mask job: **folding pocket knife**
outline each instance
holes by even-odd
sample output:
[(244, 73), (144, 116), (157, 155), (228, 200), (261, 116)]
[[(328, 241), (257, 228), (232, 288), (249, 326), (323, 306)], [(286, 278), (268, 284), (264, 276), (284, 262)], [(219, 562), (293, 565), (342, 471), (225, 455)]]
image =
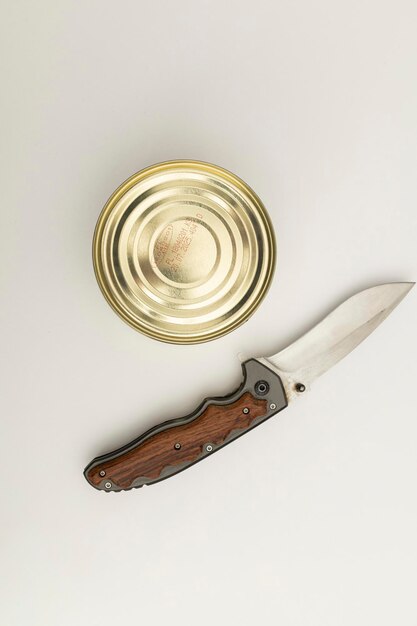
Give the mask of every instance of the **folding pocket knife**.
[(226, 397), (206, 399), (191, 415), (167, 421), (152, 428), (130, 443), (115, 451), (93, 459), (85, 469), (84, 474), (88, 482), (97, 489), (105, 491), (120, 491), (152, 484), (174, 475), (200, 461), (287, 407), (288, 403), (305, 392), (313, 381), (349, 353), (373, 331), (392, 311), (406, 295), (415, 283), (399, 282), (379, 285), (360, 292), (345, 301), (314, 327), (289, 346), (273, 356), (249, 359), (242, 364), (244, 379), (238, 390)]

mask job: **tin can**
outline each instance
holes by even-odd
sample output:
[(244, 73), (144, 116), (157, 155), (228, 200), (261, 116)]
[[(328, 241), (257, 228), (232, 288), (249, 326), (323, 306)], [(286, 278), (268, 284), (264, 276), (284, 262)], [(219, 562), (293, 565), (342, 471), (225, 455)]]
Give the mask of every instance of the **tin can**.
[(171, 161), (154, 165), (133, 175), (116, 190), (105, 205), (98, 220), (93, 240), (93, 259), (96, 276), (104, 296), (118, 315), (134, 328), (153, 338), (170, 343), (190, 344), (213, 340), (231, 331), (247, 320), (261, 302), (271, 282), (275, 264), (275, 241), (272, 226), (264, 205), (250, 187), (235, 175), (215, 165), (196, 161)]

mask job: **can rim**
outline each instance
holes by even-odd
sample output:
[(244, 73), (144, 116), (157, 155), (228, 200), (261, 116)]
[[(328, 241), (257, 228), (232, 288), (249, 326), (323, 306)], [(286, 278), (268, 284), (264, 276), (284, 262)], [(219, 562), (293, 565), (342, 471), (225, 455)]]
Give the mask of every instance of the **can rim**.
[[(261, 303), (269, 289), (275, 272), (276, 262), (276, 238), (270, 217), (263, 203), (259, 197), (249, 185), (239, 177), (225, 168), (204, 161), (188, 159), (178, 159), (159, 162), (138, 171), (122, 182), (110, 196), (100, 213), (94, 231), (92, 246), (92, 257), (95, 276), (101, 291), (106, 300), (115, 313), (132, 328), (149, 337), (165, 343), (181, 345), (192, 345), (209, 342), (228, 334), (250, 319)], [(163, 171), (174, 169), (179, 166), (196, 168), (202, 171), (220, 175), (239, 187), (248, 194), (258, 210), (259, 218), (263, 223), (267, 237), (269, 252), (267, 265), (263, 282), (250, 305), (241, 315), (222, 327), (194, 335), (172, 336), (161, 330), (151, 329), (137, 318), (130, 316), (114, 299), (105, 278), (100, 253), (104, 227), (108, 216), (122, 196), (136, 184), (148, 176)]]

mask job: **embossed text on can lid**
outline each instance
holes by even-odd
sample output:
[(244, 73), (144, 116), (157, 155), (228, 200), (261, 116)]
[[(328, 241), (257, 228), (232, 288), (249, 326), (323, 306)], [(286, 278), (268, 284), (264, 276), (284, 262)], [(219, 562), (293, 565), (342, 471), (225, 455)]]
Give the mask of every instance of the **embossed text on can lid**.
[(93, 245), (93, 258), (97, 280), (108, 302), (119, 315), (134, 328), (153, 338), (172, 343), (189, 344), (211, 340), (229, 332), (245, 321), (259, 305), (271, 281), (275, 262), (275, 247), (273, 230), (266, 211), (260, 199), (242, 180), (222, 168), (206, 163), (194, 161), (172, 161), (152, 166), (133, 175), (118, 188), (107, 202), (97, 222)]

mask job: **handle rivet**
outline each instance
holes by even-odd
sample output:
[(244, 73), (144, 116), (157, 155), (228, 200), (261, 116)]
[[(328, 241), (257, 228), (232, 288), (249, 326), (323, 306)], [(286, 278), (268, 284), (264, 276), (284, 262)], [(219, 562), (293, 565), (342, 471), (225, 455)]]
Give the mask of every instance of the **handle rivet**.
[(205, 447), (205, 448), (207, 452), (211, 452), (213, 450), (213, 446), (211, 444), (207, 444)]
[(177, 450), (181, 449), (181, 445), (178, 441), (176, 444), (175, 442), (174, 448)]
[(250, 411), (250, 409), (246, 407), (245, 408), (244, 407), (242, 411), (244, 414), (248, 414)]
[(304, 392), (306, 389), (305, 385), (301, 383), (297, 383), (295, 386), (296, 391), (300, 393)]
[(99, 473), (100, 476), (103, 477), (107, 474), (106, 473), (104, 470), (101, 470)]
[(105, 484), (105, 488), (108, 489), (110, 489), (112, 486), (111, 482), (107, 481)]
[(276, 409), (276, 405), (275, 403), (271, 403), (269, 406), (270, 410), (274, 410)]

